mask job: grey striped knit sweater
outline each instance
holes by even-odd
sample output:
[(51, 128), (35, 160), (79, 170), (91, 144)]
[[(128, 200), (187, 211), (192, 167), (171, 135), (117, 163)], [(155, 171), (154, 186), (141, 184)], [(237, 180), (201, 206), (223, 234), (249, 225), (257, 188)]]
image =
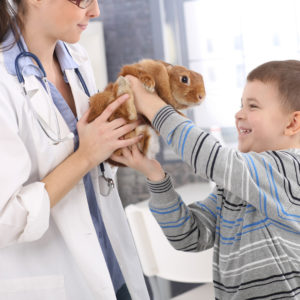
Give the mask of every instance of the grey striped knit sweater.
[(159, 111), (152, 122), (154, 126), (182, 159), (192, 167), (196, 173), (215, 182), (217, 187), (205, 200), (201, 199), (187, 207), (173, 188), (169, 175), (159, 183), (147, 182), (151, 192), (150, 209), (170, 242), (176, 249), (184, 251), (200, 251), (214, 246), (213, 273), (216, 299), (226, 300), (257, 299), (300, 299), (300, 149), (281, 151), (270, 151), (262, 153), (242, 153), (230, 148), (223, 147), (211, 136), (193, 125), (190, 121), (176, 113), (171, 107), (167, 106)]

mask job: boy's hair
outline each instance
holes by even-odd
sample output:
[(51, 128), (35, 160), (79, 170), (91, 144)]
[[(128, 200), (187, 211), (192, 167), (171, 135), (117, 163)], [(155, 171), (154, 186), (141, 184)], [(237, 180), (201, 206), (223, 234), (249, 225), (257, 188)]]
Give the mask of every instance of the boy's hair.
[(259, 66), (250, 72), (247, 77), (247, 81), (252, 82), (250, 81), (258, 80), (264, 83), (273, 83), (278, 89), (280, 96), (282, 100), (283, 107), (288, 111), (300, 111), (300, 61), (294, 60), (287, 60), (283, 61), (271, 61), (263, 64)]

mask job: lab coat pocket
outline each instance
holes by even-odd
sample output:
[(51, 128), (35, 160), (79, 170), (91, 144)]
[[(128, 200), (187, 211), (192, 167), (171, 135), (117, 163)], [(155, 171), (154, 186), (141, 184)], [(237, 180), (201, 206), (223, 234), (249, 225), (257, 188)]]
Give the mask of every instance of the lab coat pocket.
[(0, 280), (0, 299), (11, 300), (54, 300), (66, 300), (66, 297), (64, 283), (64, 277), (59, 275), (54, 275), (52, 276), (46, 276), (28, 277), (13, 279)]

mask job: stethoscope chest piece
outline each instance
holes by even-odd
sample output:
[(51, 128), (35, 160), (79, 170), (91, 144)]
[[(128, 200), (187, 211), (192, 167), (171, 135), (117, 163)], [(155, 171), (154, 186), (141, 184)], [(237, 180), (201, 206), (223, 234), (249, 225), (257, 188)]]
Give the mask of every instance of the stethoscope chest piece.
[(101, 162), (100, 167), (101, 173), (99, 182), (100, 194), (105, 197), (109, 195), (114, 188), (115, 186), (114, 182), (112, 178), (107, 178), (105, 175), (105, 171), (103, 162), (102, 164)]

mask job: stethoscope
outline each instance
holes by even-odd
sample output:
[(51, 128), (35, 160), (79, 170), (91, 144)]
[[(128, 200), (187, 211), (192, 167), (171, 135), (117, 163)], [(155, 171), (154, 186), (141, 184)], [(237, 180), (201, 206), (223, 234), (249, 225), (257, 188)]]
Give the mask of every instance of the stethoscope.
[[(61, 136), (59, 121), (54, 106), (54, 102), (51, 93), (45, 70), (41, 62), (37, 56), (30, 52), (26, 52), (21, 41), (18, 41), (17, 44), (21, 52), (18, 55), (15, 60), (15, 68), (18, 80), (22, 87), (25, 96), (28, 102), (31, 106), (34, 116), (37, 120), (42, 130), (45, 134), (52, 142), (55, 145), (66, 141), (74, 138), (74, 134), (71, 132), (64, 137)], [(42, 81), (46, 89), (49, 99), (48, 103), (49, 109), (50, 114), (55, 115), (55, 121), (56, 133), (52, 130), (45, 120), (39, 115), (31, 104), (28, 93), (26, 89), (23, 73), (20, 69), (19, 63), (20, 59), (25, 57), (29, 57), (37, 64), (37, 68), (42, 75)], [(106, 181), (108, 189), (105, 193), (102, 190), (101, 194), (104, 196), (108, 196), (114, 187), (114, 182), (112, 178), (107, 178), (105, 175), (105, 170), (104, 163), (100, 163), (99, 167), (101, 171), (103, 179)], [(82, 75), (81, 74), (78, 68), (75, 68), (75, 73), (76, 73), (85, 92), (88, 97), (90, 97), (90, 93)]]

